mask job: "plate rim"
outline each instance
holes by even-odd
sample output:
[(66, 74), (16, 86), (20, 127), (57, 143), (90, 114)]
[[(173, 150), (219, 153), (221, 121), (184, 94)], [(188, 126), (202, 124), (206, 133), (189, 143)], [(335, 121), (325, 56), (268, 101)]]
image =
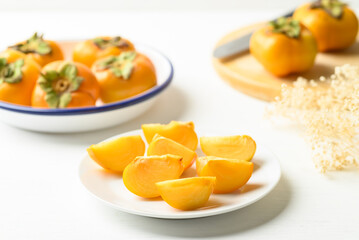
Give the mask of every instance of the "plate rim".
[[(139, 45), (149, 49), (155, 52), (161, 56), (168, 63), (170, 68), (170, 72), (165, 81), (161, 85), (157, 85), (144, 92), (130, 98), (117, 102), (101, 105), (103, 106), (85, 107), (78, 108), (60, 109), (48, 109), (36, 108), (9, 103), (0, 100), (0, 109), (6, 110), (19, 113), (34, 115), (59, 116), (76, 115), (81, 115), (97, 113), (105, 112), (119, 109), (131, 106), (144, 101), (153, 97), (157, 95), (167, 88), (173, 79), (174, 73), (174, 68), (172, 63), (170, 59), (164, 54), (160, 51), (155, 48), (140, 43)], [(59, 42), (66, 42), (75, 41), (77, 40), (62, 40)]]
[[(147, 217), (161, 219), (191, 219), (207, 217), (214, 216), (231, 212), (244, 208), (260, 200), (269, 194), (277, 185), (280, 180), (282, 175), (281, 170), (280, 162), (277, 156), (264, 144), (260, 140), (255, 142), (260, 142), (264, 149), (272, 155), (278, 168), (278, 174), (275, 178), (271, 185), (258, 197), (244, 204), (238, 205), (228, 206), (222, 209), (215, 208), (204, 211), (198, 211), (194, 213), (193, 211), (186, 212), (182, 210), (180, 215), (173, 214), (169, 214), (165, 215), (153, 213), (143, 212), (138, 210), (126, 208), (107, 201), (94, 193), (89, 189), (87, 187), (83, 181), (81, 175), (82, 170), (81, 166), (83, 165), (86, 160), (90, 160), (87, 152), (83, 154), (80, 163), (78, 167), (78, 178), (82, 186), (86, 191), (87, 193), (106, 205), (120, 211), (130, 214)], [(118, 134), (101, 141), (102, 142), (118, 137), (123, 136), (134, 134), (138, 135), (141, 129), (137, 129)]]

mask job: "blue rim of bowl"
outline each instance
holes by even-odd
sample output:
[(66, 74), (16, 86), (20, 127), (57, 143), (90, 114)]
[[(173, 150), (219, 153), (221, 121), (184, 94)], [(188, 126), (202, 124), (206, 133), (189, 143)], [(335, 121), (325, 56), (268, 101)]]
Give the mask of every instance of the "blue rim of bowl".
[(163, 54), (157, 50), (150, 48), (154, 51), (161, 55), (168, 63), (170, 67), (170, 73), (165, 82), (150, 89), (145, 92), (130, 98), (118, 102), (107, 104), (100, 106), (80, 108), (60, 109), (45, 109), (35, 108), (24, 106), (12, 104), (0, 101), (0, 109), (3, 109), (15, 112), (24, 113), (24, 114), (43, 115), (54, 116), (73, 115), (90, 114), (104, 112), (118, 109), (126, 107), (131, 106), (144, 101), (155, 96), (160, 93), (169, 86), (173, 78), (174, 73), (174, 69), (172, 64), (168, 57)]

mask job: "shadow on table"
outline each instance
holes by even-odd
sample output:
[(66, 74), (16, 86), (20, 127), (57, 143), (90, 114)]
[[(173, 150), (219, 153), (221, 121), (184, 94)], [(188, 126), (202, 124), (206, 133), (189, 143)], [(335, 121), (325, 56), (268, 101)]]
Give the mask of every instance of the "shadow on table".
[[(208, 238), (236, 234), (256, 228), (267, 223), (280, 215), (290, 202), (291, 196), (290, 185), (284, 175), (282, 177), (275, 189), (268, 195), (254, 204), (245, 208), (229, 213), (210, 217), (186, 220), (167, 220), (142, 217), (126, 214), (126, 218), (130, 219), (128, 226), (130, 228), (134, 227), (131, 223), (135, 222), (137, 223), (135, 227), (150, 232), (160, 235), (169, 236), (195, 238)], [(113, 220), (119, 219), (117, 215), (121, 214), (122, 215), (126, 213), (117, 212), (113, 212), (114, 216)], [(127, 223), (121, 220), (121, 224), (125, 224)], [(108, 209), (108, 211), (113, 211), (113, 209)]]
[(172, 120), (177, 120), (187, 107), (187, 103), (183, 93), (180, 89), (173, 86), (170, 86), (157, 100), (153, 106), (146, 112), (136, 118), (118, 126), (89, 132), (79, 133), (42, 133), (26, 131), (30, 134), (37, 135), (34, 137), (45, 137), (54, 142), (64, 142), (76, 145), (90, 145), (96, 143), (105, 139), (124, 132), (141, 128), (141, 124), (146, 123), (166, 123)]

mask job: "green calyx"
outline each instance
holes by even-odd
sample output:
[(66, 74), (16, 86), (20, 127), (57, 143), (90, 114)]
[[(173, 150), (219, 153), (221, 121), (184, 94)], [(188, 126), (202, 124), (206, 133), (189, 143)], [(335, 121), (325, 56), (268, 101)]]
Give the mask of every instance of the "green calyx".
[(31, 53), (36, 53), (41, 55), (45, 55), (51, 53), (52, 50), (49, 44), (43, 39), (43, 35), (38, 35), (36, 32), (32, 37), (26, 40), (25, 43), (20, 43), (13, 46), (8, 47), (24, 53), (26, 54)]
[(125, 52), (118, 56), (111, 56), (99, 62), (98, 65), (100, 70), (110, 69), (115, 76), (119, 78), (122, 78), (126, 80), (130, 78), (134, 66), (133, 62), (136, 57), (136, 52), (132, 51), (130, 52)]
[(23, 59), (19, 59), (16, 61), (12, 63), (7, 63), (7, 60), (4, 58), (0, 58), (0, 84), (4, 82), (12, 84), (21, 82), (23, 74), (21, 69), (24, 64), (24, 60)]
[(64, 65), (60, 71), (47, 71), (45, 74), (41, 74), (40, 78), (38, 82), (40, 86), (46, 93), (45, 99), (50, 108), (66, 108), (70, 102), (72, 98), (71, 97), (71, 92), (78, 90), (84, 78), (77, 76), (78, 72), (76, 66), (73, 64), (67, 63), (69, 64)]
[(313, 9), (317, 8), (321, 8), (325, 10), (328, 14), (335, 18), (341, 18), (343, 14), (343, 9), (346, 4), (338, 0), (319, 0), (311, 4), (311, 8)]
[(291, 38), (299, 38), (301, 31), (301, 29), (300, 22), (291, 18), (285, 18), (283, 17), (270, 22), (270, 25), (273, 27), (272, 32), (277, 33), (281, 33)]
[(96, 38), (92, 39), (93, 43), (99, 48), (101, 49), (105, 49), (109, 47), (125, 48), (129, 47), (129, 45), (123, 38), (119, 37), (112, 37), (114, 38), (106, 39), (100, 38)]

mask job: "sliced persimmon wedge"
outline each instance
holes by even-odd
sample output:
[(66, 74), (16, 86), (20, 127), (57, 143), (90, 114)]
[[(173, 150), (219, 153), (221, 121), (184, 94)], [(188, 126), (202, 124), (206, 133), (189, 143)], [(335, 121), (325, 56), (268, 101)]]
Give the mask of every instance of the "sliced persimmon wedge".
[(250, 136), (244, 135), (240, 136), (239, 134), (234, 136), (226, 136), (204, 137), (200, 137), (200, 145), (203, 152), (208, 156), (213, 156), (225, 158), (237, 159), (241, 160), (250, 161), (253, 157), (255, 153), (256, 149), (256, 143)]
[(193, 163), (197, 157), (197, 156), (196, 152), (195, 152), (183, 145), (178, 143), (171, 139), (156, 134), (153, 138), (147, 150), (147, 154), (148, 156), (157, 155), (161, 155), (170, 154), (179, 156), (183, 157), (183, 161), (182, 161), (184, 168), (185, 169), (189, 168)]
[(128, 190), (137, 195), (141, 197), (147, 198), (151, 198), (161, 196), (155, 184), (158, 182), (167, 180), (178, 179), (183, 172), (182, 157), (168, 154), (167, 155), (157, 156), (141, 156), (134, 159), (125, 169), (123, 173), (123, 180), (124, 184)]
[(169, 138), (185, 146), (194, 151), (196, 150), (198, 143), (198, 139), (197, 135), (194, 130), (194, 126), (193, 122), (182, 122), (172, 121), (168, 124), (143, 124), (142, 127), (143, 132), (148, 143), (150, 143), (155, 135), (156, 134)]
[(89, 156), (97, 163), (104, 168), (111, 171), (116, 172), (123, 172), (126, 166), (138, 156), (143, 156), (145, 153), (145, 144), (140, 135), (134, 136), (124, 136), (111, 140), (92, 145), (87, 149)]
[(163, 200), (171, 206), (177, 209), (184, 210), (191, 210), (202, 207), (206, 204), (211, 194), (212, 194), (215, 181), (215, 177), (194, 177), (190, 178), (185, 178), (173, 180), (169, 180), (156, 183), (156, 185), (160, 193)]
[(216, 180), (214, 189), (214, 193), (228, 193), (232, 192), (245, 185), (248, 181), (252, 175), (253, 171), (253, 163), (251, 162), (235, 159), (222, 158), (210, 156), (206, 156), (204, 157), (199, 157), (196, 161), (196, 170), (198, 175), (203, 177), (206, 176), (211, 176), (216, 177)]

